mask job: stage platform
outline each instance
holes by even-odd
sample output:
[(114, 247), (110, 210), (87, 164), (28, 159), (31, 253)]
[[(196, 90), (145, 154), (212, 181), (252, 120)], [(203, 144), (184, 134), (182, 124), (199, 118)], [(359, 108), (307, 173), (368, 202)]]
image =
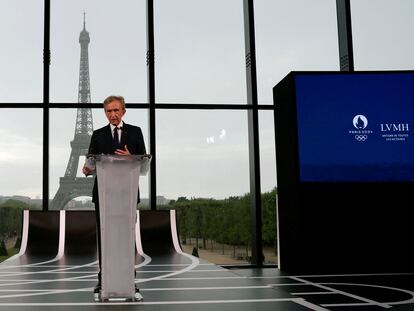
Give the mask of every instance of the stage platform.
[(137, 214), (136, 282), (144, 298), (144, 302), (121, 302), (95, 303), (93, 299), (93, 289), (97, 281), (97, 267), (95, 225), (93, 211), (57, 211), (53, 212), (24, 212), (22, 245), (19, 254), (0, 264), (0, 310), (14, 311), (29, 310), (124, 310), (178, 311), (195, 310), (205, 311), (220, 310), (226, 311), (237, 310), (273, 311), (332, 310), (366, 311), (387, 309), (394, 310), (414, 311), (414, 274), (398, 274), (288, 275), (275, 268), (261, 268), (229, 269), (215, 265), (182, 252), (178, 239), (174, 211), (143, 211)]

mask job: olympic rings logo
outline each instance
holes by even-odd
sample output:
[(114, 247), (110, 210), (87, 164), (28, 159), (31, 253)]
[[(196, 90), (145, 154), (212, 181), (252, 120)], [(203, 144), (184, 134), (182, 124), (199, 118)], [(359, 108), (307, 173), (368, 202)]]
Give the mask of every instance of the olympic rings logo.
[(358, 141), (366, 141), (368, 137), (367, 135), (355, 135), (355, 139)]

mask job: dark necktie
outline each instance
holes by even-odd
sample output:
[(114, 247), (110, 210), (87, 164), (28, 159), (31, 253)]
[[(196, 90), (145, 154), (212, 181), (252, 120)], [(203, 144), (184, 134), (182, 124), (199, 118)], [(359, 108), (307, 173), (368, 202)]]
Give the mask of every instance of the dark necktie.
[(120, 143), (118, 131), (121, 128), (115, 127), (114, 130), (114, 144), (116, 149), (120, 149), (121, 148), (121, 144)]

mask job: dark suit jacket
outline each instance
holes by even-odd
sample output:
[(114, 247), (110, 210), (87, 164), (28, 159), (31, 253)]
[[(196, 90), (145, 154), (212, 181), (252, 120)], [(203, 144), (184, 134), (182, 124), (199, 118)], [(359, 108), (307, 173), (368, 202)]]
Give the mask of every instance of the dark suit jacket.
[[(111, 131), (109, 123), (107, 126), (101, 128), (94, 131), (91, 138), (88, 154), (115, 154), (115, 147), (113, 137)], [(123, 125), (121, 139), (121, 145), (122, 149), (126, 145), (131, 154), (138, 154), (136, 155), (146, 154), (146, 150), (142, 133), (141, 129), (139, 127), (127, 124), (124, 121)], [(96, 176), (95, 178), (92, 196), (92, 202), (98, 203), (98, 188)], [(140, 202), (139, 195), (139, 191), (137, 201)]]

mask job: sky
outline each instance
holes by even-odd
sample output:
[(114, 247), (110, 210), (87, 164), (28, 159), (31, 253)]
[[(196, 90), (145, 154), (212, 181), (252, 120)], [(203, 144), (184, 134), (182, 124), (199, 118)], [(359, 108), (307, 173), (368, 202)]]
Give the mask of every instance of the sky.
[[(155, 35), (156, 101), (160, 103), (246, 104), (246, 92), (242, 0), (156, 0), (155, 5)], [(55, 103), (76, 103), (78, 94), (80, 47), (78, 39), (83, 26), (83, 12), (86, 12), (86, 28), (90, 34), (89, 57), (92, 102), (101, 102), (110, 94), (122, 94), (128, 102), (144, 103), (147, 99), (145, 5), (145, 0), (124, 0), (115, 2), (107, 0), (81, 0), (63, 1), (51, 0), (51, 33), (50, 100)], [(225, 110), (158, 110), (156, 115), (157, 125), (157, 194), (173, 200), (180, 196), (224, 198), (249, 193), (247, 111)], [(254, 0), (259, 104), (273, 104), (272, 88), (292, 70), (339, 70), (335, 0)], [(0, 103), (42, 102), (43, 0), (0, 0), (0, 37), (3, 43), (0, 52)], [(377, 70), (412, 69), (414, 62), (414, 42), (411, 34), (414, 24), (414, 0), (351, 0), (355, 64), (356, 70)], [(42, 196), (42, 111), (38, 109), (2, 109), (3, 121), (0, 126), (0, 157), (1, 195), (25, 195), (33, 198)], [(74, 136), (76, 109), (52, 109), (50, 113), (50, 199), (54, 196), (69, 159), (70, 143)], [(259, 115), (261, 175), (262, 191), (269, 191), (277, 185), (276, 177), (273, 111), (261, 111)], [(142, 109), (128, 109), (124, 121), (141, 127), (148, 145), (147, 112)], [(93, 109), (94, 129), (107, 125), (102, 109)], [(143, 197), (148, 196), (148, 177), (143, 177), (140, 184)]]

